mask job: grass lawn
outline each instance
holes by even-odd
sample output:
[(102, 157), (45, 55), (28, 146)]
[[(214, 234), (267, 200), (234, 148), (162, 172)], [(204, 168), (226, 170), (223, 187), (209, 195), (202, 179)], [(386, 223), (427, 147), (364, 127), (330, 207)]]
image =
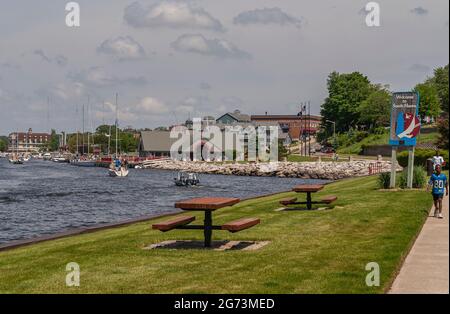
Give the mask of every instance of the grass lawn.
[[(384, 134), (372, 134), (365, 138), (361, 141), (345, 147), (338, 148), (338, 153), (345, 154), (358, 154), (363, 151), (363, 146), (374, 145), (387, 145), (389, 142), (389, 132)], [(439, 132), (434, 132), (430, 133), (420, 134), (417, 138), (417, 144), (426, 143), (434, 143), (438, 140), (439, 136)]]
[[(334, 209), (325, 211), (296, 211), (274, 212), (280, 199), (294, 193), (287, 193), (243, 202), (231, 208), (219, 210), (214, 214), (215, 223), (222, 223), (241, 217), (261, 217), (261, 224), (251, 229), (234, 234), (222, 231), (214, 231), (214, 239), (269, 240), (270, 244), (256, 251), (164, 250), (142, 250), (145, 245), (171, 239), (202, 239), (201, 231), (179, 230), (163, 233), (150, 229), (150, 222), (47, 242), (0, 253), (0, 293), (248, 293), (382, 293), (388, 288), (424, 221), (432, 202), (429, 194), (423, 191), (382, 192), (376, 189), (376, 176), (339, 181), (327, 186), (319, 195), (335, 194), (339, 198)], [(81, 268), (81, 287), (65, 287), (65, 265), (70, 262), (77, 262)], [(381, 287), (367, 287), (365, 283), (366, 272), (365, 267), (368, 262), (378, 262), (381, 270)]]

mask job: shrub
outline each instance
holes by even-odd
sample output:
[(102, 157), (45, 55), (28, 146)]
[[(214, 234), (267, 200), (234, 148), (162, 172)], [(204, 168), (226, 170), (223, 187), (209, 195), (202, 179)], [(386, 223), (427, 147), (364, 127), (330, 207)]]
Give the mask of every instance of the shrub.
[[(423, 188), (426, 186), (427, 182), (427, 176), (426, 172), (424, 168), (420, 166), (414, 166), (413, 175), (413, 188)], [(399, 182), (399, 186), (403, 189), (407, 187), (407, 169), (404, 169), (400, 176)]]
[[(415, 152), (414, 161), (414, 165), (419, 166), (426, 167), (426, 165), (427, 159), (432, 158), (435, 154), (435, 150), (429, 149), (416, 149)], [(408, 151), (403, 151), (403, 152), (398, 153), (397, 158), (399, 165), (403, 167), (407, 167), (408, 163)], [(444, 169), (448, 169), (449, 165), (448, 166), (449, 160), (449, 153), (450, 152), (441, 150), (439, 153), (444, 159), (446, 163)]]
[(448, 137), (449, 131), (449, 122), (448, 113), (447, 115), (444, 119), (440, 119), (438, 123), (438, 130), (440, 134), (439, 138), (436, 144), (440, 148), (447, 150), (449, 149), (449, 135)]
[(390, 179), (391, 175), (390, 172), (385, 172), (379, 174), (377, 182), (380, 189), (388, 189), (390, 186)]

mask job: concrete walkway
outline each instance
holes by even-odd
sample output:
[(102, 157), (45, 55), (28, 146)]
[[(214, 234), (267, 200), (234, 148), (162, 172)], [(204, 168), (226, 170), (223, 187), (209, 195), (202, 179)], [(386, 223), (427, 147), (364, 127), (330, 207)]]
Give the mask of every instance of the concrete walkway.
[[(439, 219), (432, 217), (428, 218), (411, 251), (407, 257), (389, 293), (397, 294), (412, 293), (418, 293), (422, 294), (427, 293), (436, 293), (449, 294), (449, 200), (446, 196), (443, 201), (443, 211), (444, 219)], [(434, 213), (434, 208), (430, 211), (430, 215)]]

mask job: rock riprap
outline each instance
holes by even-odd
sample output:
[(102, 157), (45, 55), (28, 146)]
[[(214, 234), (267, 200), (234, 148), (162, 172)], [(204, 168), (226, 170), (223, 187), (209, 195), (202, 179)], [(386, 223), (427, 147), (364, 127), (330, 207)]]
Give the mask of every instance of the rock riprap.
[[(157, 161), (146, 161), (142, 167), (147, 168), (178, 171), (211, 174), (234, 175), (243, 176), (272, 176), (311, 179), (319, 179), (332, 180), (369, 175), (369, 164), (379, 163), (383, 172), (390, 172), (391, 168), (391, 161), (385, 161), (378, 162), (372, 161), (363, 161), (363, 160), (347, 162), (285, 162), (263, 163), (225, 163), (203, 162), (192, 162), (168, 160), (163, 160)], [(398, 165), (398, 170), (403, 169)]]

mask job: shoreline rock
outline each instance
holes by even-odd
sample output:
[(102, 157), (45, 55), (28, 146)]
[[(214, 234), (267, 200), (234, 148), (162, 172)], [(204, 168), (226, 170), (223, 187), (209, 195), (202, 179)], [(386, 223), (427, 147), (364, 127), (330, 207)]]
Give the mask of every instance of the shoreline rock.
[[(285, 162), (263, 163), (226, 163), (204, 162), (192, 162), (168, 160), (157, 160), (144, 163), (143, 168), (191, 172), (197, 173), (246, 176), (270, 176), (296, 178), (311, 179), (335, 180), (352, 177), (365, 176), (369, 175), (369, 164), (379, 163), (382, 172), (390, 172), (391, 168), (391, 161), (383, 161), (379, 162), (362, 160), (342, 162)], [(396, 170), (403, 170), (400, 166)]]

